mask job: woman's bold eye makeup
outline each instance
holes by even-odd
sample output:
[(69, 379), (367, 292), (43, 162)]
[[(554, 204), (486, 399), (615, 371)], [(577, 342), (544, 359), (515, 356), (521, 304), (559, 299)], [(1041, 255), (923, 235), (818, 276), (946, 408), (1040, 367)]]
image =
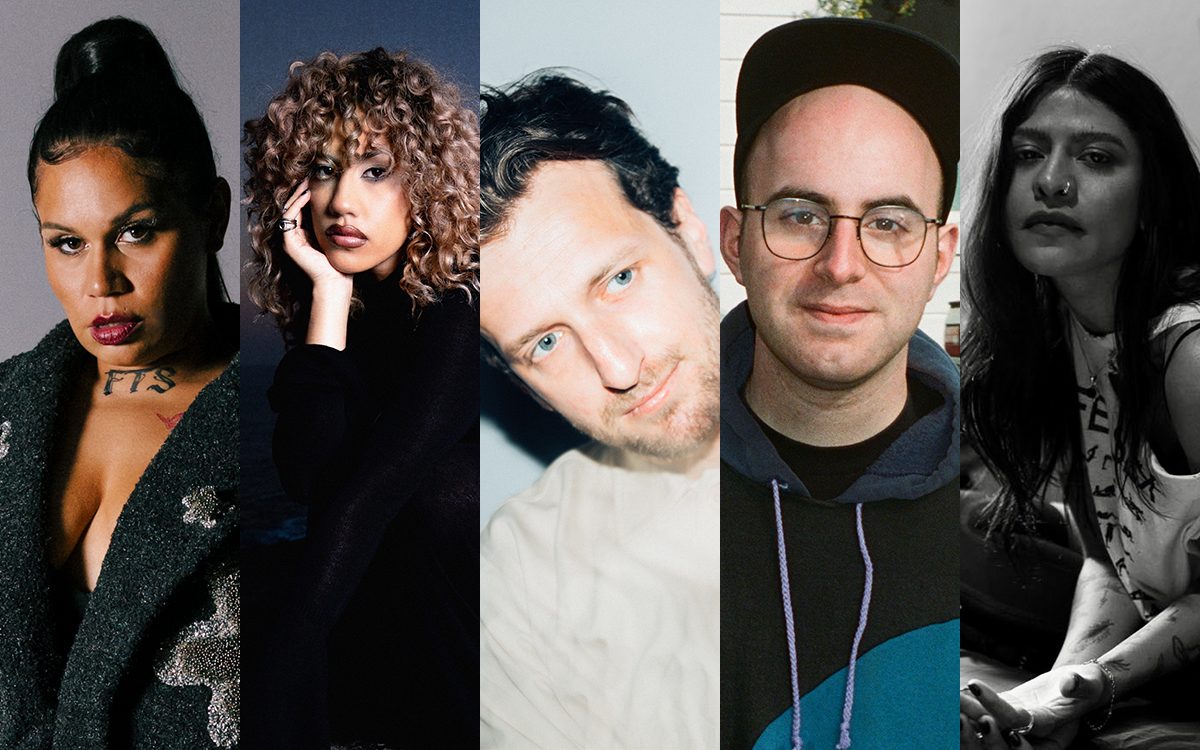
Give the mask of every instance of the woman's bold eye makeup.
[[(160, 223), (157, 217), (147, 217), (130, 221), (116, 229), (110, 240), (122, 245), (140, 245), (152, 243), (159, 229)], [(66, 256), (76, 256), (87, 246), (85, 240), (75, 234), (65, 233), (48, 238), (45, 244)]]
[(329, 163), (318, 162), (314, 164), (310, 170), (310, 178), (318, 181), (322, 181), (330, 179), (336, 175), (337, 171), (333, 164)]

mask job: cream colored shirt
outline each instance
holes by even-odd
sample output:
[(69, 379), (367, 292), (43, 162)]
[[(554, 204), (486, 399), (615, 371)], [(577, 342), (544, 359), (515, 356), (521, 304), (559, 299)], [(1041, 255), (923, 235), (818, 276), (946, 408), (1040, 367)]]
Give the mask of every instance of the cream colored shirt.
[(480, 572), (480, 748), (652, 748), (656, 750), (717, 747), (719, 722), (719, 470), (715, 465), (696, 479), (661, 471), (630, 469), (622, 452), (593, 443), (559, 457), (534, 486), (503, 504), (482, 534)]

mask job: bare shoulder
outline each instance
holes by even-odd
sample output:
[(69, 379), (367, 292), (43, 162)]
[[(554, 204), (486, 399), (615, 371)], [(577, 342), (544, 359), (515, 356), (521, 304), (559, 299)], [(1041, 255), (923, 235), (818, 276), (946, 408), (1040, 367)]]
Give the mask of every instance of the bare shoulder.
[(1173, 349), (1164, 378), (1165, 397), (1173, 426), (1193, 472), (1200, 471), (1200, 330), (1189, 332), (1181, 330), (1170, 337), (1169, 351)]

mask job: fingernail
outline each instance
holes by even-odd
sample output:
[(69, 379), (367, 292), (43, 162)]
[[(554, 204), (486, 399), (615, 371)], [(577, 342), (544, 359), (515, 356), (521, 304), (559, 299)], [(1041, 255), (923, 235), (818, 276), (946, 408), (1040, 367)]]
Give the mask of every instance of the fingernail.
[(978, 697), (981, 695), (981, 691), (977, 684), (971, 683), (968, 684), (968, 688), (974, 695)]
[(1020, 738), (1016, 732), (1009, 732), (1005, 734), (1005, 739), (1007, 743), (1011, 747), (1019, 747), (1021, 743)]
[(991, 728), (991, 722), (986, 719), (980, 722), (980, 732), (985, 736), (989, 735)]

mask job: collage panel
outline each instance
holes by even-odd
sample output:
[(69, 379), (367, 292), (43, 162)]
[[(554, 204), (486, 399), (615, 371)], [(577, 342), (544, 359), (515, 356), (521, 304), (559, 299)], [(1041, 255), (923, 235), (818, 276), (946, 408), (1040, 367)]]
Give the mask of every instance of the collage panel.
[(439, 4), (381, 2), (328, 3), (257, 3), (242, 6), (242, 99), (246, 222), (243, 327), (249, 373), (242, 391), (243, 420), (243, 734), (246, 748), (474, 747), (478, 698), (477, 571), (478, 459), (478, 130), (479, 10), (475, 3)]
[(227, 748), (238, 744), (238, 316), (227, 289), (236, 289), (238, 262), (231, 249), (238, 230), (231, 187), (237, 184), (238, 3), (216, 1), (206, 8), (106, 3), (72, 5), (12, 2), (0, 14), (10, 32), (1, 48), (6, 133), (0, 153), (18, 179), (0, 200), (9, 238), (3, 283), (6, 322), (0, 333), (0, 617), (0, 746), (10, 748), (88, 747)]
[(962, 136), (966, 162), (964, 196), (962, 542), (962, 747), (990, 747), (1017, 732), (1034, 746), (1143, 748), (1194, 747), (1200, 740), (1196, 660), (1200, 655), (1200, 361), (1200, 260), (1195, 241), (1200, 182), (1196, 153), (1200, 108), (1196, 39), (1200, 10), (1190, 3), (1137, 4), (1112, 0), (1101, 2), (970, 4), (963, 13)]
[(815, 3), (799, 8), (752, 0), (722, 2), (721, 83), (723, 181), (720, 247), (729, 272), (722, 284), (722, 321), (721, 632), (721, 748), (855, 747), (924, 748), (953, 746), (959, 633), (957, 524), (959, 403), (953, 313), (957, 303), (958, 4), (922, 1), (915, 4)]
[(715, 290), (717, 87), (717, 9), (715, 3), (620, 3), (588, 6), (538, 3), (484, 3), (481, 69), (481, 336), (484, 352), (481, 449), (483, 497), (480, 573), (480, 747), (715, 747), (718, 740), (718, 305)]

